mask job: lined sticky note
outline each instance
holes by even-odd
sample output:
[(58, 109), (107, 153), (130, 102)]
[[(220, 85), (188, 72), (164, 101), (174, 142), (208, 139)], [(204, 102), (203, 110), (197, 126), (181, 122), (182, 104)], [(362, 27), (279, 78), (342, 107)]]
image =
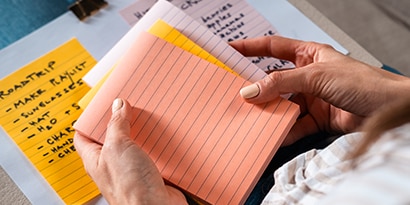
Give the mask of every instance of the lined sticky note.
[(299, 111), (296, 105), (283, 99), (261, 105), (246, 104), (238, 94), (241, 87), (245, 86), (248, 82), (178, 47), (148, 33), (141, 33), (98, 92), (74, 126), (76, 130), (100, 142), (104, 142), (106, 127), (111, 115), (111, 103), (116, 98), (125, 98), (133, 107), (133, 118), (131, 122), (131, 137), (152, 159), (165, 179), (196, 196), (212, 204), (239, 204), (244, 202), (296, 119)]
[[(194, 42), (233, 70), (243, 78), (252, 82), (259, 80), (266, 76), (267, 74), (257, 66), (234, 49), (225, 41), (194, 19), (191, 16), (169, 2), (164, 0), (159, 0), (140, 20), (135, 26), (133, 26), (130, 30), (98, 63), (84, 78), (84, 79), (89, 85), (94, 86), (118, 61), (130, 47), (138, 34), (149, 29), (158, 19), (162, 19)], [(219, 2), (212, 2), (212, 5), (226, 4), (223, 1)], [(245, 1), (245, 9), (252, 9)], [(234, 7), (241, 8), (242, 4), (238, 4)], [(257, 12), (252, 12), (253, 14), (257, 14)], [(200, 3), (206, 3), (204, 1)]]
[(0, 124), (21, 150), (66, 204), (83, 204), (99, 194), (97, 187), (84, 171), (82, 162), (76, 152), (73, 142), (74, 130), (72, 126), (82, 112), (77, 103), (90, 88), (80, 79), (97, 63), (75, 38), (66, 43), (1, 80), (0, 97)]
[[(161, 19), (157, 20), (148, 31), (150, 33), (171, 43), (185, 50), (206, 60), (236, 75), (238, 75), (230, 68), (209, 53), (196, 44), (184, 35)], [(81, 107), (86, 107), (95, 95), (105, 81), (111, 73), (115, 66), (107, 72), (91, 90), (78, 102)]]
[(179, 47), (212, 63), (213, 63), (221, 68), (226, 70), (237, 75), (234, 71), (212, 55), (198, 45), (187, 37), (161, 19), (157, 20), (147, 32), (150, 33), (173, 44), (174, 45)]
[(87, 92), (81, 100), (79, 100), (78, 104), (83, 108), (87, 107), (88, 105), (96, 94), (101, 87), (104, 83), (111, 73), (115, 68), (115, 66), (107, 72), (99, 81), (96, 85), (91, 88), (89, 92)]
[[(208, 0), (196, 1), (174, 0), (169, 2), (181, 9), (185, 13), (204, 26), (211, 32), (225, 41), (230, 41), (245, 38), (250, 38), (267, 35), (278, 35), (278, 32), (274, 26), (249, 4), (249, 1), (241, 0), (234, 0), (214, 1)], [(120, 14), (129, 25), (133, 25), (144, 18), (154, 4), (161, 4), (161, 1), (146, 0), (144, 1), (137, 1), (120, 11)], [(293, 68), (294, 66), (291, 62), (273, 58), (263, 57), (252, 57), (250, 60), (265, 71), (270, 71), (282, 68)], [(260, 5), (267, 5), (270, 13), (287, 13), (289, 10), (285, 4), (277, 2), (270, 4), (261, 2)], [(278, 20), (285, 25), (290, 22), (282, 19)], [(253, 5), (258, 4), (253, 1)], [(291, 30), (295, 33), (295, 28)], [(292, 22), (293, 25), (298, 22)], [(167, 17), (166, 21), (170, 21)], [(272, 15), (276, 18), (278, 16)], [(275, 21), (270, 19), (273, 23)]]

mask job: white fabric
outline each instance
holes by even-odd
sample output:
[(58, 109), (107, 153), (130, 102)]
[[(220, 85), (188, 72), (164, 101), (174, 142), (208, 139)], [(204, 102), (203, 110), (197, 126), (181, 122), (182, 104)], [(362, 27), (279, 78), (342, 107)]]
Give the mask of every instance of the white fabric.
[(357, 167), (353, 168), (350, 154), (358, 143), (363, 133), (355, 133), (346, 135), (341, 137), (323, 150), (312, 150), (298, 156), (284, 165), (275, 172), (275, 184), (263, 201), (263, 204), (368, 204), (376, 205), (379, 204), (410, 204), (410, 194), (407, 193), (410, 188), (410, 124), (407, 124), (386, 133), (373, 145), (369, 151), (357, 159)]

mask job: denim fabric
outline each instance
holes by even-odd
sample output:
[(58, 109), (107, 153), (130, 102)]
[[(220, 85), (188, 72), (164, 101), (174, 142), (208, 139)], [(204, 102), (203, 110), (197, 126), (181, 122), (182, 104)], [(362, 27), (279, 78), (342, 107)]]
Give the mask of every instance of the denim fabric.
[(387, 65), (383, 65), (382, 68), (383, 69), (391, 72), (396, 74), (403, 75), (403, 74), (394, 68), (391, 67)]
[(68, 11), (69, 1), (65, 0), (2, 0), (0, 7), (0, 49), (1, 49), (29, 34), (64, 13)]

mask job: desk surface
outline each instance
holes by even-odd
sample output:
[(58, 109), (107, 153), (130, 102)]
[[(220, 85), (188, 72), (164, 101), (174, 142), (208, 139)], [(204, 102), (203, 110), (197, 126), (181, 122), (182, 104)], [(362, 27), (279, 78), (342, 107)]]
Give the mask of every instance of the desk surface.
[[(349, 51), (349, 55), (352, 57), (372, 65), (379, 67), (383, 66), (378, 60), (371, 55), (362, 47), (352, 39), (323, 15), (305, 0), (288, 0), (300, 10), (315, 23), (332, 37)], [(24, 195), (11, 179), (10, 179), (5, 171), (0, 166), (0, 181), (2, 185), (0, 188), (0, 200), (1, 204), (31, 204)]]
[(354, 58), (369, 64), (377, 67), (381, 67), (382, 63), (373, 56), (343, 31), (327, 18), (322, 14), (308, 2), (305, 0), (287, 0), (290, 2), (315, 23), (323, 30), (327, 33), (343, 46), (350, 52), (348, 55)]

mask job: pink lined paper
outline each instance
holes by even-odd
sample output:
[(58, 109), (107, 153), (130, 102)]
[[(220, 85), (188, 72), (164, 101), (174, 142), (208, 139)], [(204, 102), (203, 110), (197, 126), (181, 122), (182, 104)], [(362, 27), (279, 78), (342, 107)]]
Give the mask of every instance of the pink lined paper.
[(245, 103), (238, 94), (239, 90), (248, 83), (244, 80), (204, 60), (147, 33), (141, 34), (86, 109), (75, 125), (77, 130), (103, 143), (107, 124), (111, 115), (111, 102), (118, 97), (127, 99), (133, 107), (132, 138), (153, 160), (165, 179), (185, 190), (212, 204), (240, 204), (244, 202), (294, 122), (299, 112), (296, 105), (283, 99), (257, 106)]

